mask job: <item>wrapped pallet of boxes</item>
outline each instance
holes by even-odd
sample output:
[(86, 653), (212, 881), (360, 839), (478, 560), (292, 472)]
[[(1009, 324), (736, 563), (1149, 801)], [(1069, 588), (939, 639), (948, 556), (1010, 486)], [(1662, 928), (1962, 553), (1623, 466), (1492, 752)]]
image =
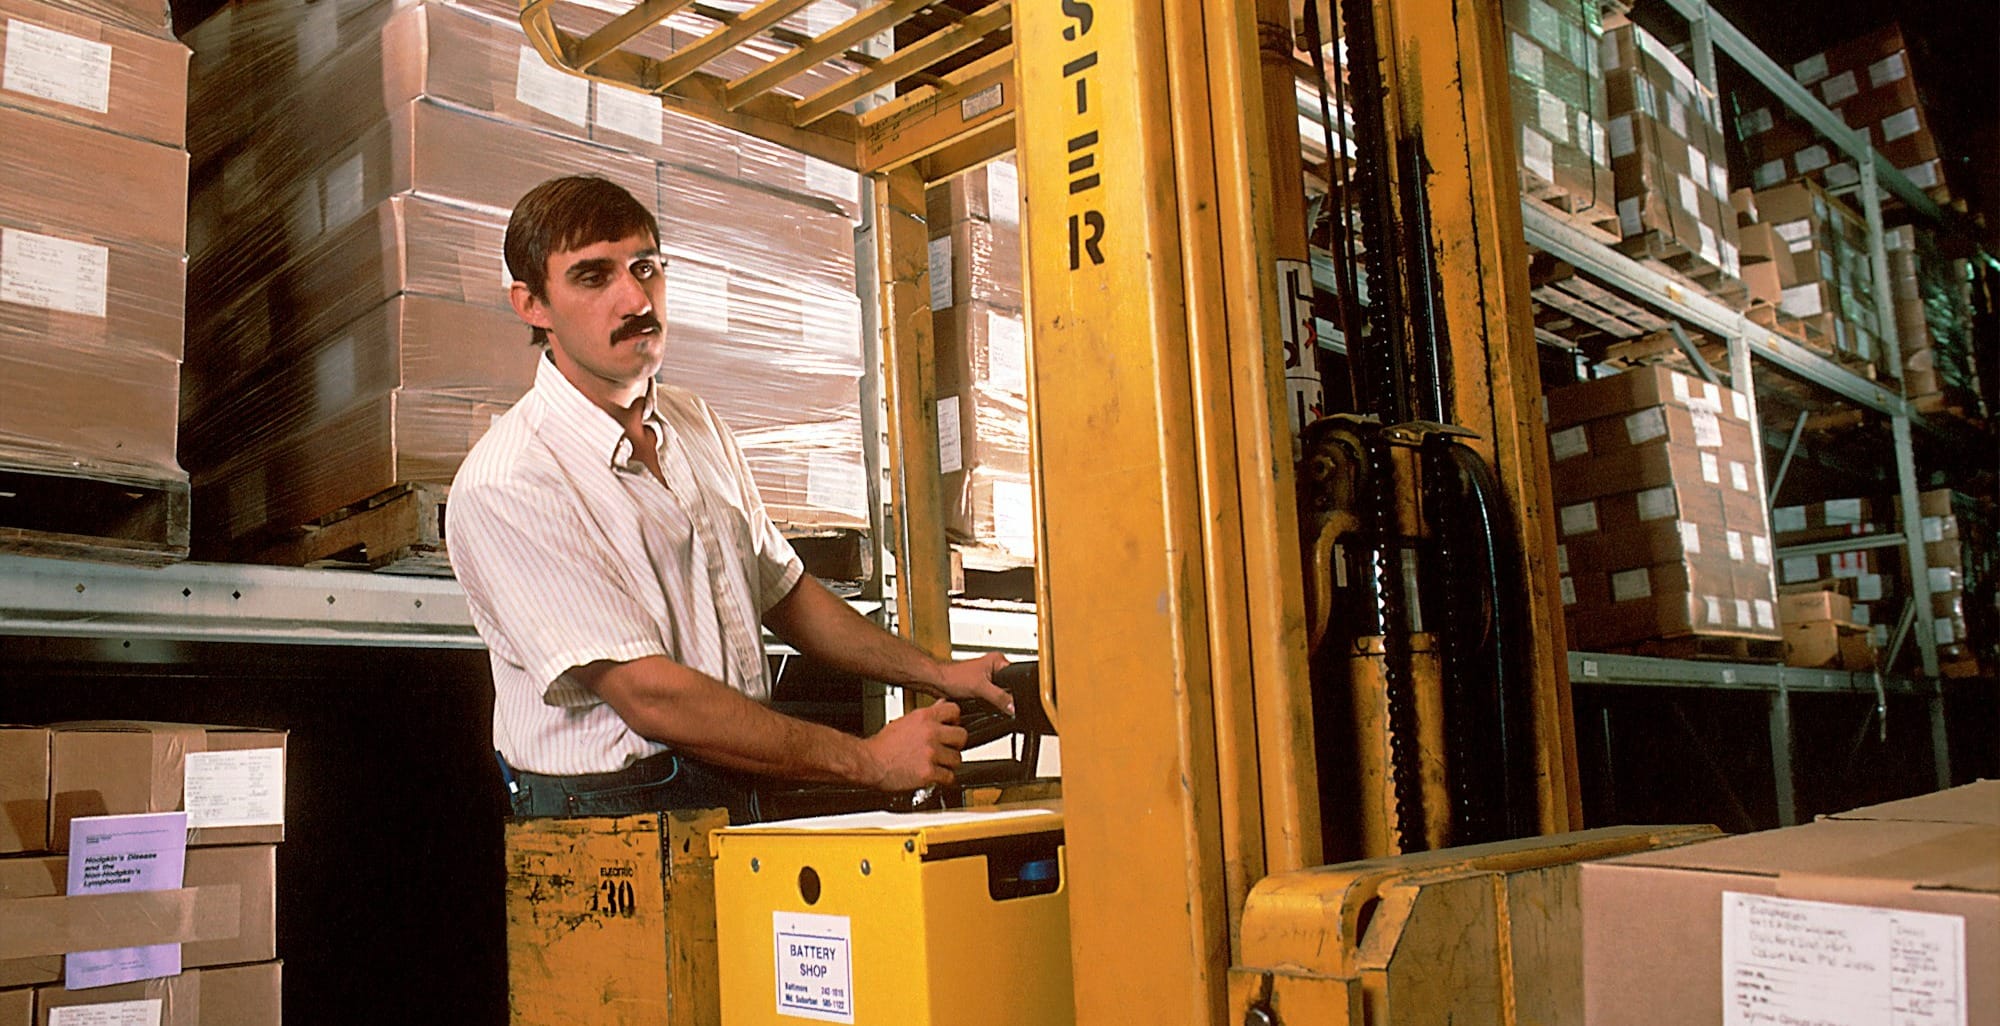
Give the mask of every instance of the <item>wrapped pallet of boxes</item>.
[(1972, 308), (1968, 275), (1962, 262), (1945, 258), (1932, 231), (1905, 225), (1886, 230), (1885, 236), (1900, 366), (1889, 366), (1890, 353), (1881, 353), (1881, 367), (1904, 382), (1905, 393), (1922, 412), (1935, 413), (1948, 409), (1977, 410), (1980, 402), (1977, 370), (1972, 359)]
[(2000, 784), (1985, 780), (1959, 788), (1828, 816), (1808, 824), (1582, 864), (1581, 871), (1583, 1020), (1597, 1026), (1686, 1026), (1721, 1023), (1946, 1023), (1979, 1026), (2000, 1022)]
[(739, 432), (754, 473), (780, 522), (809, 528), (865, 524), (859, 426), (859, 303), (852, 282), (855, 176), (822, 161), (772, 159), (740, 137), (667, 113), (657, 99), (600, 86), (545, 66), (514, 21), (444, 4), (277, 3), (229, 7), (194, 30), (196, 93), (216, 102), (196, 112), (191, 281), (197, 284), (183, 425), (205, 550), (255, 559), (276, 539), (410, 482), (445, 486), (472, 444), (532, 384), (537, 353), (508, 304), (502, 241), (511, 205), (538, 183), (560, 175), (589, 174), (611, 179), (660, 216), (667, 264), (670, 353), (663, 377), (705, 396)]
[(1881, 325), (1865, 221), (1845, 203), (1811, 182), (1797, 182), (1755, 192), (1755, 210), (1762, 223), (1770, 225), (1778, 249), (1773, 253), (1783, 289), (1773, 325), (1822, 353), (1836, 358), (1864, 376), (1874, 377)]
[(1773, 552), (1746, 401), (1738, 394), (1655, 366), (1555, 390), (1547, 395), (1554, 490), (1560, 510), (1562, 584), (1571, 640), (1580, 649), (1595, 650), (1675, 639), (1775, 642), (1780, 638), (1772, 573)]
[(1027, 463), (1026, 368), (1017, 180), (1013, 163), (1002, 160), (932, 188), (928, 195), (931, 299), (939, 407), (940, 452), (949, 534), (991, 558), (1016, 565), (1034, 560), (1033, 513)]
[(1640, 27), (1627, 23), (1607, 26), (1600, 46), (1606, 82), (1608, 140), (1624, 249), (1634, 255), (1662, 260), (1693, 279), (1718, 299), (1739, 305), (1743, 302), (1737, 222), (1731, 197), (1718, 100), (1668, 48)]
[[(57, 535), (101, 537), (106, 547), (153, 553), (161, 561), (187, 555), (188, 485), (176, 453), (177, 392), (182, 354), (185, 286), (187, 48), (164, 31), (164, 6), (0, 0), (0, 134), (10, 141), (0, 168), (0, 379), (7, 387), (0, 409), (0, 471), (17, 483), (5, 490), (75, 495), (75, 509), (28, 510), (10, 525)], [(93, 515), (88, 482), (109, 482), (120, 496), (114, 518)]]
[(1511, 91), (1515, 123), (1520, 133), (1523, 192), (1592, 224), (1616, 218), (1616, 196), (1605, 129), (1606, 101), (1599, 46), (1603, 33), (1597, 3), (1568, 0), (1510, 0), (1502, 7), (1510, 41)]
[[(277, 1024), (281, 1016), (281, 965), (276, 959), (276, 843), (283, 839), (285, 734), (281, 731), (129, 721), (62, 723), (50, 728), (0, 730), (0, 770), (26, 773), (7, 790), (41, 791), (48, 847), (55, 853), (0, 858), (0, 987), (29, 988), (45, 1024), (52, 1009), (78, 1009), (56, 1017), (68, 1021), (129, 1021), (90, 1016), (144, 1013), (138, 1021), (197, 1024)], [(41, 761), (22, 758), (39, 741)], [(24, 806), (10, 801), (10, 816)]]
[[(1892, 24), (1795, 63), (1792, 75), (1855, 130), (1867, 134), (1869, 144), (1937, 202), (1949, 202), (1951, 194), (1944, 177), (1944, 163), (1912, 66), (1910, 53), (1898, 25)], [(1752, 184), (1761, 189), (1798, 178), (1810, 178), (1835, 189), (1858, 185), (1860, 173), (1852, 157), (1833, 146), (1787, 107), (1753, 107), (1738, 114), (1736, 127), (1750, 161)]]

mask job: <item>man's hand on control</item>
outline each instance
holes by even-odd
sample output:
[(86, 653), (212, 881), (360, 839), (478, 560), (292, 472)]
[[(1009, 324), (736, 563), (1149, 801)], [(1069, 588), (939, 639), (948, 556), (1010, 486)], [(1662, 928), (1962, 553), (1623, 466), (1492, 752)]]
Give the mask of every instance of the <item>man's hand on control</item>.
[(959, 707), (946, 700), (915, 710), (891, 722), (863, 743), (876, 767), (874, 786), (881, 790), (895, 792), (909, 791), (928, 786), (952, 783), (961, 760), (960, 751), (967, 739), (967, 732), (956, 724)]
[(936, 689), (949, 699), (961, 701), (970, 698), (977, 698), (1011, 715), (1015, 712), (1012, 695), (992, 681), (993, 675), (1010, 663), (1001, 653), (989, 653), (972, 659), (941, 663)]

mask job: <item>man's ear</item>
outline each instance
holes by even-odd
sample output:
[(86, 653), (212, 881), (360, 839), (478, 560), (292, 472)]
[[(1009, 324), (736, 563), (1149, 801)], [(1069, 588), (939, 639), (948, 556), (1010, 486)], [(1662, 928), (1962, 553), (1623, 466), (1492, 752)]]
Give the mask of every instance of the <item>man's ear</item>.
[(518, 280), (511, 283), (509, 290), (510, 304), (522, 321), (532, 327), (550, 329), (552, 325), (546, 311), (545, 304), (535, 297), (527, 284)]

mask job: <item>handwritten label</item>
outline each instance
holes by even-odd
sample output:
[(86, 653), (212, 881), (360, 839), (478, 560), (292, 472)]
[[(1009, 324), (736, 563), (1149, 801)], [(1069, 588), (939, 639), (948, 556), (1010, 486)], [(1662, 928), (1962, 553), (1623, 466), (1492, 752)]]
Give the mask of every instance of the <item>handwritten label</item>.
[(520, 47), (517, 69), (516, 99), (526, 105), (543, 111), (579, 127), (586, 126), (590, 97), (590, 80), (550, 67), (533, 47)]
[(104, 246), (73, 241), (12, 229), (0, 229), (0, 301), (101, 318), (106, 314), (108, 270), (108, 250)]
[[(232, 751), (188, 752), (185, 761), (185, 806), (189, 828), (281, 825), (284, 821), (284, 749), (272, 747)], [(344, 339), (350, 386), (353, 360), (352, 339)]]
[(48, 1026), (161, 1026), (163, 999), (144, 999), (138, 1000), (58, 1007), (49, 1010)]
[(111, 46), (16, 19), (8, 19), (4, 74), (0, 72), (0, 88), (101, 113), (108, 112), (112, 55)]
[(959, 397), (952, 395), (937, 400), (938, 438), (940, 472), (944, 474), (954, 473), (963, 469), (962, 432)]
[(777, 1014), (852, 1025), (855, 1021), (850, 917), (775, 911), (773, 917), (776, 994)]
[(1722, 980), (1725, 1026), (1751, 1026), (1804, 1021), (1825, 1026), (1895, 1023), (1899, 1026), (1965, 1026), (1967, 1019), (1964, 920), (1957, 916), (1723, 892)]
[(656, 96), (602, 83), (596, 83), (597, 97), (596, 116), (599, 127), (656, 146), (663, 141), (662, 101)]
[(952, 240), (948, 237), (930, 240), (928, 252), (928, 269), (930, 289), (930, 306), (933, 311), (947, 309), (953, 305), (953, 265)]

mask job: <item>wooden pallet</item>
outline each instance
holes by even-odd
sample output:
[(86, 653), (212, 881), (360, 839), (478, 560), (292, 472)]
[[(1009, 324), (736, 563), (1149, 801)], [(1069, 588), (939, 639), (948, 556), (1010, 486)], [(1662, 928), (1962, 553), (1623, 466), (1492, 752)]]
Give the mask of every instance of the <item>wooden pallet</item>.
[(1705, 634), (1648, 640), (1623, 648), (1632, 654), (1665, 659), (1715, 661), (1777, 665), (1783, 663), (1784, 643), (1777, 639), (1737, 635)]
[(241, 557), (248, 562), (304, 567), (350, 569), (431, 576), (449, 576), (451, 572), (445, 541), (445, 517), (449, 486), (404, 482), (294, 530), (268, 539)]
[(842, 529), (789, 535), (789, 540), (810, 574), (838, 590), (840, 585), (861, 583), (870, 579), (874, 574), (875, 550), (867, 534), (858, 530)]
[(1540, 203), (1566, 224), (1606, 245), (1615, 246), (1622, 241), (1620, 223), (1615, 207), (1599, 206), (1592, 197), (1578, 197), (1551, 183), (1530, 182), (1524, 178), (1522, 194)]
[(135, 565), (163, 565), (186, 559), (189, 545), (189, 485), (185, 477), (51, 465), (34, 458), (0, 456), (0, 552)]

